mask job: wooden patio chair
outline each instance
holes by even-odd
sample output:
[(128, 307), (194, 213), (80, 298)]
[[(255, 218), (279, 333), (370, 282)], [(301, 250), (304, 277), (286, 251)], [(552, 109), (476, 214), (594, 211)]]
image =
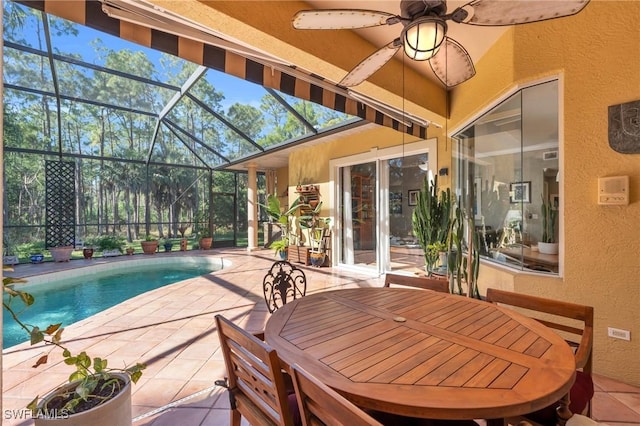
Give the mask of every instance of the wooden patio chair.
[(337, 425), (360, 426), (383, 426), (377, 421), (342, 396), (297, 365), (294, 365), (292, 375), (298, 407), (300, 411), (303, 426), (312, 426), (321, 425), (332, 426)]
[[(577, 368), (576, 379), (570, 393), (570, 403), (569, 407), (572, 413), (591, 415), (591, 400), (594, 394), (592, 375), (593, 322), (594, 312), (593, 307), (528, 295), (515, 293), (491, 288), (487, 288), (486, 301), (525, 309), (524, 313), (548, 327), (558, 330), (560, 334), (573, 349)], [(555, 404), (541, 410), (525, 416), (541, 424), (555, 423), (556, 415)]]
[(216, 315), (216, 321), (221, 347), (227, 369), (228, 376), (224, 383), (215, 382), (226, 387), (229, 395), (232, 426), (240, 426), (242, 416), (252, 425), (292, 426), (300, 423), (293, 419), (299, 416), (293, 394), (290, 398), (286, 390), (285, 381), (276, 351), (266, 344), (220, 315)]
[(386, 273), (384, 287), (390, 287), (391, 284), (414, 287), (416, 288), (427, 289), (439, 292), (449, 293), (449, 285), (448, 281), (444, 280), (427, 277), (402, 275), (398, 274)]

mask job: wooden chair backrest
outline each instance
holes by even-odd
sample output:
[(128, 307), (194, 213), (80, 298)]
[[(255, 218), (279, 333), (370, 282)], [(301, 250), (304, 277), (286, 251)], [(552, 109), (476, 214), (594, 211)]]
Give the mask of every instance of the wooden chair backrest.
[(294, 364), (292, 377), (302, 421), (303, 426), (332, 426), (336, 425), (359, 426), (382, 426), (382, 425), (335, 391), (298, 366)]
[[(593, 307), (567, 302), (490, 288), (487, 288), (486, 301), (527, 309), (525, 313), (548, 327), (561, 331), (560, 335), (575, 349), (576, 367), (590, 374), (592, 369), (593, 323), (594, 312)], [(576, 321), (566, 322), (560, 321), (558, 317), (568, 318)], [(548, 315), (536, 315), (536, 313), (543, 313)]]
[(285, 381), (276, 351), (266, 344), (220, 315), (216, 315), (216, 322), (222, 351), (227, 369), (228, 391), (232, 410), (237, 410), (252, 425), (268, 425), (293, 426), (293, 420), (288, 405)]
[(303, 271), (287, 261), (277, 261), (272, 266), (263, 279), (263, 289), (265, 301), (269, 312), (272, 313), (287, 302), (306, 295), (306, 277)]
[(384, 287), (388, 287), (392, 284), (432, 290), (439, 292), (449, 293), (449, 284), (447, 280), (444, 280), (426, 277), (402, 275), (398, 274), (386, 273)]

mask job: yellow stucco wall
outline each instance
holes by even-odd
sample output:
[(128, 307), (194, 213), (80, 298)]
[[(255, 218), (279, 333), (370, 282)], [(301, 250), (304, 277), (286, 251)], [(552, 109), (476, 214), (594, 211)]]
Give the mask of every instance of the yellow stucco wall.
[[(608, 106), (640, 99), (640, 2), (614, 1), (593, 1), (579, 14), (569, 18), (519, 26), (507, 33), (482, 61), (477, 64), (478, 73), (473, 79), (454, 90), (451, 97), (451, 126), (458, 127), (493, 100), (513, 88), (515, 83), (522, 84), (551, 75), (560, 75), (564, 110), (561, 124), (564, 128), (564, 137), (560, 142), (563, 167), (563, 185), (564, 219), (561, 226), (564, 237), (564, 273), (561, 279), (514, 273), (484, 266), (480, 274), (481, 288), (490, 285), (595, 306), (594, 372), (639, 386), (640, 380), (640, 304), (640, 154), (619, 154), (608, 146)], [(597, 202), (597, 177), (628, 175), (630, 180), (631, 205), (621, 207), (599, 206)], [(607, 337), (607, 326), (631, 330), (631, 342)]]

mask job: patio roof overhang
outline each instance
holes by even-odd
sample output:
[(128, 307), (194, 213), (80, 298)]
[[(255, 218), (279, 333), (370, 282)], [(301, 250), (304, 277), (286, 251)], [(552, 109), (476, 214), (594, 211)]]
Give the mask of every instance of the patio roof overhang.
[[(231, 42), (205, 34), (212, 43), (194, 40), (190, 26), (178, 27), (171, 32), (185, 31), (185, 36), (173, 34), (157, 29), (109, 17), (102, 9), (103, 3), (98, 1), (31, 1), (23, 0), (18, 2), (65, 19), (82, 24), (136, 43), (148, 47), (183, 58), (209, 68), (223, 72), (263, 86), (278, 100), (277, 91), (338, 111), (421, 138), (427, 138), (427, 120), (416, 120), (414, 116), (392, 107), (387, 110), (384, 104), (374, 105), (357, 100), (345, 89), (328, 80), (300, 69), (260, 55), (252, 56), (250, 48), (243, 48), (244, 56), (237, 53), (232, 41), (231, 47), (223, 48)], [(257, 147), (257, 151), (243, 158), (230, 159), (218, 154), (224, 161), (210, 168), (217, 169), (246, 169), (246, 164), (259, 158), (260, 169), (284, 167), (287, 163), (284, 153), (300, 144), (323, 141), (328, 137), (333, 138), (342, 130), (337, 126), (319, 131), (303, 121), (304, 125), (311, 130), (311, 136), (299, 137), (273, 146), (266, 150), (256, 144), (248, 137), (243, 138)], [(169, 102), (158, 118), (158, 122), (166, 126), (169, 132), (179, 138), (180, 128), (162, 115), (173, 106)], [(362, 125), (349, 120), (343, 130), (353, 131)], [(185, 96), (195, 102), (199, 102), (182, 87), (177, 98)], [(289, 112), (295, 112), (284, 99), (280, 101)], [(241, 130), (233, 128), (233, 124), (226, 122), (238, 135), (243, 136)], [(200, 101), (201, 107), (207, 107)], [(144, 18), (137, 17), (144, 23)], [(224, 122), (224, 117), (217, 118)], [(166, 25), (160, 24), (165, 30)], [(422, 125), (414, 124), (419, 121)]]

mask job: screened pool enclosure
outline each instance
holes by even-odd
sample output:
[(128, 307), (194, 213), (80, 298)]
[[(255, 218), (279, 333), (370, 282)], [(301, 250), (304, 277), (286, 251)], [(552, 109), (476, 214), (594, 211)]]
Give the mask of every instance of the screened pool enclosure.
[[(362, 119), (309, 101), (215, 70), (34, 9), (19, 2), (4, 1), (4, 243), (9, 250), (25, 244), (53, 246), (58, 242), (50, 237), (63, 225), (73, 230), (62, 239), (74, 242), (104, 235), (120, 236), (130, 242), (150, 235), (161, 238), (187, 237), (208, 229), (213, 231), (215, 246), (246, 246), (247, 234), (247, 173), (233, 167), (249, 157), (260, 163), (258, 155), (292, 145)], [(265, 172), (258, 173), (258, 198), (266, 196)]]

